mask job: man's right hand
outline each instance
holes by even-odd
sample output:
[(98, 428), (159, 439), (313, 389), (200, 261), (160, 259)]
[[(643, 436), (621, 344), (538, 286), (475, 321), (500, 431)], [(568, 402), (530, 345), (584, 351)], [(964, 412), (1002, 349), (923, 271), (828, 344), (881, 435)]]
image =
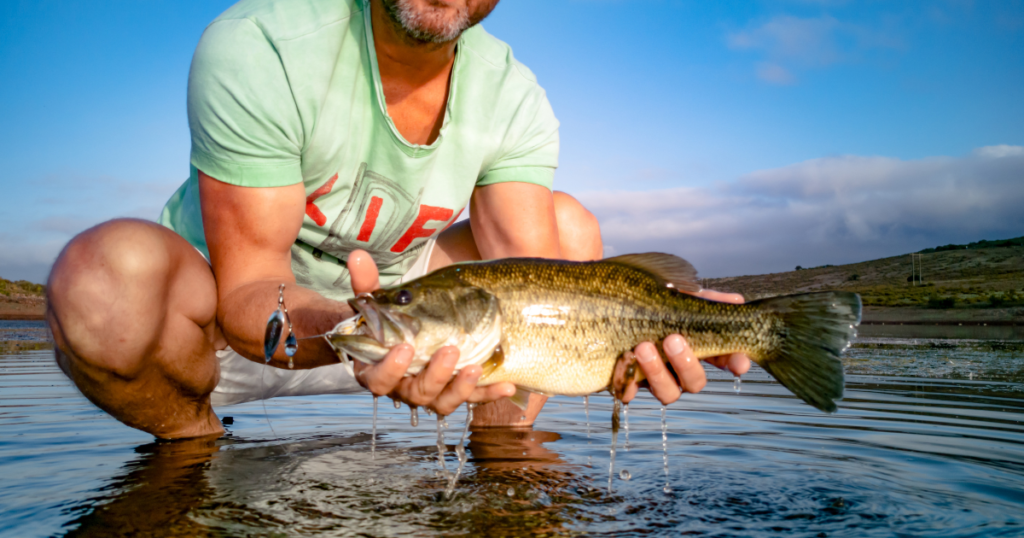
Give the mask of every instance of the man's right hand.
[[(427, 407), (442, 415), (450, 415), (465, 402), (476, 403), (492, 402), (513, 395), (516, 389), (512, 383), (499, 383), (485, 387), (477, 387), (476, 383), (482, 375), (482, 367), (475, 365), (465, 367), (455, 374), (454, 369), (459, 357), (458, 348), (447, 346), (435, 352), (425, 369), (415, 376), (406, 376), (406, 372), (413, 358), (414, 350), (410, 344), (402, 344), (392, 349), (381, 362), (369, 366), (356, 360), (354, 368), (358, 382), (377, 396), (388, 396), (410, 405)], [(356, 294), (372, 292), (380, 287), (378, 269), (369, 254), (361, 250), (351, 252), (347, 263), (350, 273), (353, 290)]]

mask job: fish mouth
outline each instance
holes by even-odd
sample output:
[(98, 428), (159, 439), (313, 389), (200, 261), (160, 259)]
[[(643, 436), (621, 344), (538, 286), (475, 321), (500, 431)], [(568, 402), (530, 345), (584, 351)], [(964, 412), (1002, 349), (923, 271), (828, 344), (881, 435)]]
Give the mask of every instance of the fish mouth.
[(412, 344), (420, 330), (420, 322), (413, 317), (394, 310), (386, 305), (382, 305), (370, 294), (360, 294), (348, 301), (350, 305), (359, 315), (355, 334), (371, 338), (384, 347), (389, 349), (403, 343)]

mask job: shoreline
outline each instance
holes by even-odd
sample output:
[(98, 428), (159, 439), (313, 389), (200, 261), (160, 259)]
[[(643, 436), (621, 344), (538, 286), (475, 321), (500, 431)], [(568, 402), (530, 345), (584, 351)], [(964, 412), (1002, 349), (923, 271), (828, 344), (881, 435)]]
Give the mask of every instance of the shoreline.
[(0, 313), (0, 321), (45, 321), (45, 314), (22, 314)]

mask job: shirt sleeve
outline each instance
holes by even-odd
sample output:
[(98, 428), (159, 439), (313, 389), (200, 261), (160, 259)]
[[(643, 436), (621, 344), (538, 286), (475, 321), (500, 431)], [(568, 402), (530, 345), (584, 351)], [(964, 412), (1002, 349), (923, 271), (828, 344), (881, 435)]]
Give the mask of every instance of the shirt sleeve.
[(195, 52), (188, 82), (188, 115), (191, 134), (191, 164), (211, 177), (230, 184), (252, 187), (274, 187), (301, 183), (301, 150), (304, 142), (301, 122), (284, 67), (272, 43), (257, 24), (248, 19), (229, 19), (214, 22), (206, 29)]
[(476, 186), (483, 186), (505, 182), (521, 182), (537, 184), (552, 189), (555, 170), (558, 165), (559, 139), (559, 124), (543, 89), (537, 86), (524, 100), (516, 112), (508, 129), (502, 154), (477, 181)]

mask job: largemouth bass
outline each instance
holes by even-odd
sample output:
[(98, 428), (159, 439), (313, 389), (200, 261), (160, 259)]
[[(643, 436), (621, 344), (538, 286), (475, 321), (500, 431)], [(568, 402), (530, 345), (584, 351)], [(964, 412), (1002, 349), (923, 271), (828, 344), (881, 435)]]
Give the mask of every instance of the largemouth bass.
[[(436, 349), (452, 344), (460, 349), (459, 369), (471, 364), (483, 365), (479, 386), (511, 381), (520, 389), (513, 401), (522, 406), (529, 392), (578, 396), (612, 388), (617, 363), (621, 379), (623, 360), (640, 341), (658, 343), (674, 332), (685, 337), (698, 359), (743, 352), (802, 400), (821, 410), (832, 413), (843, 393), (844, 376), (840, 355), (848, 347), (860, 322), (861, 302), (857, 293), (823, 292), (769, 298), (738, 305), (709, 301), (684, 292), (700, 291), (695, 270), (688, 262), (670, 254), (651, 253), (626, 255), (590, 263), (526, 258), (459, 264), (446, 267), (398, 287), (361, 295), (349, 302), (361, 315), (358, 327), (350, 334), (333, 334), (329, 338), (338, 351), (368, 364), (380, 361), (393, 346), (406, 342), (417, 350), (409, 374), (420, 372)], [(643, 376), (637, 367), (627, 374), (638, 380)]]

